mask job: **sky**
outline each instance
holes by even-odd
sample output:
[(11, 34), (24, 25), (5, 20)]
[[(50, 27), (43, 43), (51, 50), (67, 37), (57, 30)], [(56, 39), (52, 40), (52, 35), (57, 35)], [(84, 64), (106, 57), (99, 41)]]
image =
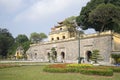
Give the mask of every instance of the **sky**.
[[(64, 19), (69, 17), (72, 16), (77, 16), (79, 15), (82, 8), (83, 7), (87, 4), (86, 3), (90, 1), (91, 0), (0, 0), (0, 28), (7, 28), (9, 31), (13, 36), (13, 37), (17, 37), (20, 34), (24, 34), (28, 36), (29, 37), (31, 33), (35, 32), (40, 33), (42, 32), (48, 35), (52, 27), (53, 27), (58, 24), (56, 23), (64, 20)], [(90, 32), (92, 31), (88, 31), (88, 33)]]

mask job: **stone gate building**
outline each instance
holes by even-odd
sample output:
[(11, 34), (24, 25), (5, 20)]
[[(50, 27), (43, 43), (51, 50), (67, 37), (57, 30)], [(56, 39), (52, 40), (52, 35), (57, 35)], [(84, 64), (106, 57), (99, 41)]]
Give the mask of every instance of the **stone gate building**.
[[(49, 60), (48, 58), (52, 48), (54, 47), (56, 51), (56, 57), (57, 57), (56, 61), (59, 62), (77, 62), (78, 58), (78, 42), (79, 42), (76, 34), (73, 34), (73, 32), (70, 32), (66, 26), (62, 24), (62, 21), (59, 25), (52, 28), (50, 33), (49, 34), (49, 41), (45, 42), (41, 42), (36, 44), (32, 44), (27, 52), (28, 58), (28, 60), (38, 60), (42, 62), (48, 62)], [(115, 33), (110, 31), (106, 31), (106, 32), (91, 34), (81, 34), (80, 37), (80, 57), (82, 57), (84, 58), (84, 62), (88, 62), (89, 60), (89, 55), (92, 55), (91, 52), (96, 49), (100, 51), (101, 52), (99, 52), (102, 57), (104, 62), (111, 62), (111, 56), (110, 58), (111, 53), (120, 53), (120, 34)]]

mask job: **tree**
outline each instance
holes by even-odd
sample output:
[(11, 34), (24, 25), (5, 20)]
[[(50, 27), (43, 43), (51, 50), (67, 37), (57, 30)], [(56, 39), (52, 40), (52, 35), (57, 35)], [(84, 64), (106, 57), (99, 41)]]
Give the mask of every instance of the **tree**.
[(54, 61), (54, 63), (57, 58), (57, 53), (55, 48), (53, 47), (51, 50), (50, 56), (53, 61)]
[(102, 60), (102, 58), (99, 53), (99, 50), (94, 50), (92, 51), (91, 60), (94, 61), (96, 63), (98, 63), (98, 60)]
[[(19, 34), (16, 38), (16, 43), (15, 43), (17, 46), (18, 47), (22, 46), (24, 50), (24, 53), (28, 50), (30, 46), (30, 42), (27, 36), (23, 34)], [(16, 47), (16, 49), (17, 49), (17, 48)]]
[(8, 54), (9, 48), (13, 45), (14, 41), (14, 39), (10, 32), (6, 29), (4, 29), (0, 28), (0, 54), (1, 56), (6, 58)]
[[(89, 15), (89, 22), (94, 25), (90, 25), (97, 31), (101, 31), (100, 32), (107, 30), (115, 30), (113, 31), (117, 32), (115, 28), (118, 27), (116, 28), (120, 30), (120, 24), (119, 26), (120, 18), (120, 14), (119, 16), (120, 12), (120, 8), (117, 7), (111, 4), (99, 4), (101, 5), (97, 6), (97, 8), (90, 12)], [(116, 24), (118, 26), (113, 26)]]
[(47, 35), (44, 33), (40, 33), (40, 35), (41, 41), (47, 38)]
[[(82, 8), (82, 9), (79, 16), (76, 18), (76, 21), (79, 26), (82, 25), (81, 28), (85, 30), (89, 28), (95, 28), (96, 24), (97, 26), (95, 30), (98, 31), (102, 30), (101, 29), (101, 25), (99, 28), (98, 26), (102, 23), (94, 23), (94, 24), (90, 22), (90, 21), (89, 17), (90, 19), (89, 15), (92, 11), (96, 9), (99, 5), (104, 3), (107, 4), (112, 4), (117, 7), (120, 7), (120, 0), (90, 0), (92, 1), (88, 2), (86, 6)], [(117, 22), (117, 24), (112, 22), (112, 20), (111, 23), (108, 23), (110, 24), (106, 26), (111, 26), (109, 25), (114, 26), (114, 30), (117, 32), (119, 32), (118, 28), (120, 27), (115, 27), (120, 22)], [(112, 28), (110, 27), (109, 27), (110, 29)]]
[[(73, 37), (75, 37), (76, 34), (75, 34), (77, 31), (78, 25), (76, 23), (76, 17), (74, 16), (73, 16), (66, 18), (63, 22), (63, 24), (67, 27), (69, 32), (70, 32), (70, 36)], [(79, 32), (82, 34), (85, 32), (81, 31)]]
[(120, 63), (119, 61), (120, 57), (120, 54), (111, 54), (111, 56), (115, 61), (116, 64)]
[(47, 38), (47, 35), (43, 33), (39, 33), (41, 34), (35, 32), (33, 33), (31, 33), (30, 38), (31, 42), (36, 43), (40, 42), (46, 38)]
[(15, 55), (15, 53), (18, 47), (22, 47), (24, 50), (23, 58), (27, 55), (25, 54), (27, 50), (28, 50), (30, 46), (30, 42), (27, 36), (23, 34), (19, 34), (15, 39), (15, 40), (11, 46), (8, 51), (9, 57)]
[(17, 39), (15, 39), (17, 43), (21, 44), (30, 40), (28, 38), (27, 36), (23, 34), (19, 34), (16, 38)]

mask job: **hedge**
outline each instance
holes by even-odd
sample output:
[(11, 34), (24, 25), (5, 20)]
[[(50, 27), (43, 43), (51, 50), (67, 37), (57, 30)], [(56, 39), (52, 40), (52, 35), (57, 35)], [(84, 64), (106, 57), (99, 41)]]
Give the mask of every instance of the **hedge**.
[(78, 73), (90, 75), (95, 75), (108, 76), (112, 76), (113, 74), (113, 70), (111, 69), (106, 69), (92, 68), (51, 68), (48, 67), (44, 68), (44, 71), (54, 73), (66, 73), (70, 72), (74, 73)]
[(90, 75), (95, 75), (108, 76), (112, 76), (113, 74), (113, 72), (120, 72), (120, 67), (112, 66), (95, 66), (88, 64), (53, 64), (55, 65), (50, 65), (45, 67), (44, 70), (44, 71), (48, 72), (57, 73), (70, 73), (68, 72), (74, 73), (78, 73)]
[(113, 74), (113, 70), (109, 69), (98, 69), (100, 68), (96, 69), (91, 68), (89, 69), (80, 69), (80, 72), (81, 74), (94, 75), (107, 76), (112, 76)]

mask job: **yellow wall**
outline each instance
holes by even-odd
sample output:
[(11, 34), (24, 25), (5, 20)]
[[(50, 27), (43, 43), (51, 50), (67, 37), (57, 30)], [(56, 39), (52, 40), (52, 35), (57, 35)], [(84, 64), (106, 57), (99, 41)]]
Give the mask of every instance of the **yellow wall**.
[[(58, 40), (57, 37), (59, 37), (59, 40), (62, 40), (64, 35), (66, 40), (67, 39), (70, 38), (70, 34), (66, 27), (67, 26), (62, 26), (60, 27), (56, 27), (55, 30), (51, 30), (52, 35), (51, 33), (49, 36), (49, 41), (54, 41)], [(54, 38), (54, 40), (51, 39)], [(61, 30), (61, 28), (62, 28), (62, 29)]]
[(116, 34), (115, 33), (113, 38), (114, 42), (114, 50), (119, 51), (120, 51), (120, 35)]

